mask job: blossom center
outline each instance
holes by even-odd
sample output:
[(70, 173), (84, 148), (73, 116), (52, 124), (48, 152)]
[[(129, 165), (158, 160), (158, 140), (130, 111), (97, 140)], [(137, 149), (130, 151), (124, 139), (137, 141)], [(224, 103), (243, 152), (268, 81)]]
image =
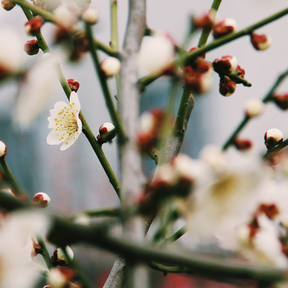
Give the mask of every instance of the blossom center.
[[(74, 111), (72, 111), (73, 104), (74, 105), (75, 105), (73, 102), (72, 105), (71, 103), (67, 109), (66, 105), (58, 114), (59, 116), (58, 120), (56, 117), (55, 120), (57, 128), (56, 131), (65, 131), (70, 135), (78, 131), (77, 117), (75, 115)], [(78, 112), (78, 110), (75, 111)]]

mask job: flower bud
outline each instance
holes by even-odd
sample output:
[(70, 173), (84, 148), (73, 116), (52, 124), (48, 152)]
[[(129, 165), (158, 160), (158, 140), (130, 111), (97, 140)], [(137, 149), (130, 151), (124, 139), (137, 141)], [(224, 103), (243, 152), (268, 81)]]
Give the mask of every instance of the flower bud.
[(15, 5), (10, 2), (8, 1), (10, 0), (2, 0), (1, 3), (1, 4), (4, 10), (5, 9), (7, 11), (9, 11), (15, 7)]
[(260, 35), (253, 33), (252, 32), (250, 40), (253, 46), (256, 50), (264, 50), (270, 47), (271, 43), (271, 37), (268, 35), (262, 34), (264, 35)]
[[(188, 51), (191, 52), (192, 52), (199, 49), (199, 47), (193, 47)], [(199, 57), (203, 58), (201, 59), (205, 59), (206, 57), (206, 53), (205, 53)]]
[(276, 128), (271, 128), (273, 129), (269, 129), (265, 134), (264, 138), (267, 149), (271, 149), (282, 142), (283, 142), (283, 135), (282, 131)]
[(90, 8), (85, 9), (82, 15), (82, 19), (87, 23), (92, 25), (96, 23), (97, 22), (99, 18), (99, 14), (97, 10), (93, 8), (89, 7)]
[(39, 51), (39, 47), (38, 40), (36, 39), (32, 39), (34, 40), (30, 40), (25, 43), (24, 47), (24, 51), (29, 55), (34, 55), (38, 53)]
[(66, 266), (73, 260), (74, 254), (72, 250), (69, 246), (66, 246), (65, 248), (68, 255), (68, 260), (67, 258), (63, 252), (62, 249), (59, 248), (54, 251), (52, 256), (51, 259), (54, 265), (65, 266)]
[(217, 72), (219, 74), (228, 74), (234, 71), (237, 67), (237, 61), (236, 57), (228, 55), (224, 56), (220, 57), (222, 58), (216, 59), (213, 63), (213, 67), (216, 73)]
[(237, 25), (235, 20), (233, 19), (228, 18), (228, 19), (223, 20), (216, 24), (213, 28), (213, 35), (215, 39), (225, 36), (236, 31), (237, 29)]
[(273, 99), (277, 106), (283, 110), (287, 110), (288, 108), (288, 93), (285, 93), (281, 94), (276, 94)]
[(235, 92), (236, 88), (236, 83), (233, 81), (228, 77), (225, 76), (220, 79), (219, 87), (219, 91), (221, 95), (225, 96), (229, 96), (233, 94)]
[(44, 21), (43, 17), (39, 16), (37, 16), (31, 19), (27, 22), (26, 21), (25, 27), (26, 33), (29, 35), (35, 35), (35, 34), (40, 32), (40, 29), (44, 23)]
[(107, 57), (102, 61), (100, 65), (101, 65), (101, 69), (107, 77), (109, 77), (113, 76), (119, 72), (121, 67), (121, 63), (117, 58), (113, 57)]
[(115, 128), (115, 126), (111, 123), (105, 122), (107, 123), (102, 124), (99, 129), (99, 136), (98, 134), (97, 139), (100, 145), (101, 144), (102, 144), (108, 141), (110, 141), (114, 138), (116, 134), (114, 132), (113, 135), (111, 135), (111, 139), (109, 136), (110, 139), (108, 139), (104, 142), (103, 138), (102, 136), (114, 130)]
[(252, 145), (252, 142), (250, 140), (246, 139), (242, 139), (236, 138), (234, 144), (237, 150), (238, 149), (239, 151), (243, 151), (251, 149)]
[(260, 100), (256, 98), (252, 99), (249, 99), (245, 104), (245, 112), (247, 116), (251, 118), (257, 116), (263, 111), (265, 104)]
[(3, 141), (0, 141), (0, 158), (3, 157), (5, 157), (7, 153), (7, 147)]
[(44, 192), (40, 192), (35, 194), (32, 200), (32, 203), (36, 205), (41, 208), (45, 208), (48, 207), (50, 201), (50, 197), (45, 193)]
[(201, 28), (209, 30), (212, 29), (214, 24), (216, 15), (216, 11), (212, 9), (207, 13), (202, 16), (198, 17), (193, 17), (193, 24), (195, 28)]
[(74, 79), (67, 79), (67, 82), (71, 90), (72, 91), (73, 91), (77, 92), (78, 90), (80, 85), (78, 81)]
[(234, 72), (236, 72), (239, 77), (244, 78), (245, 74), (245, 70), (239, 65), (238, 64)]

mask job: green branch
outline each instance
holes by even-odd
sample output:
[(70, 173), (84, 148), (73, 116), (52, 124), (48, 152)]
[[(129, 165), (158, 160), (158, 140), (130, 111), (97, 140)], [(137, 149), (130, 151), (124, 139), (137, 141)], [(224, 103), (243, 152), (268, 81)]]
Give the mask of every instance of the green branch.
[[(211, 29), (203, 29), (198, 42), (198, 47), (201, 47), (206, 45), (208, 38), (211, 32)], [(219, 8), (222, 1), (223, 0), (214, 0), (211, 7), (211, 10), (213, 10), (217, 12)]]
[(271, 149), (267, 150), (266, 154), (262, 157), (265, 159), (267, 159), (270, 154), (273, 153), (277, 152), (283, 149), (288, 146), (288, 139), (285, 140), (281, 143), (275, 147)]
[(24, 196), (24, 195), (20, 187), (14, 177), (10, 169), (9, 168), (5, 159), (5, 155), (4, 157), (0, 157), (0, 163), (3, 169), (4, 173), (6, 177), (10, 183), (13, 189), (14, 194), (17, 196)]
[(103, 72), (102, 73), (101, 68), (97, 53), (95, 49), (94, 44), (92, 33), (91, 25), (87, 24), (85, 25), (86, 31), (86, 35), (89, 45), (90, 51), (96, 72), (98, 76), (100, 83), (104, 96), (109, 113), (113, 123), (115, 126), (117, 133), (120, 138), (120, 139), (124, 139), (125, 135), (123, 127), (120, 121), (120, 119), (117, 113), (114, 105), (112, 99), (108, 86), (107, 82), (107, 78)]

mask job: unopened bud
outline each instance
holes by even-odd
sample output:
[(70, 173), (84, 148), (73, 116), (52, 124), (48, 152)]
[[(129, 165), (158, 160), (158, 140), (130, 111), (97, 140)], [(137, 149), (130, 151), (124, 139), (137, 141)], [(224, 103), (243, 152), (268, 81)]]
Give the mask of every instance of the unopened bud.
[(273, 129), (269, 129), (265, 134), (264, 138), (267, 149), (271, 149), (282, 142), (283, 142), (283, 135), (282, 131), (276, 128), (271, 128)]
[(39, 16), (37, 16), (31, 19), (27, 22), (26, 21), (25, 27), (26, 33), (29, 35), (35, 35), (35, 34), (40, 32), (40, 29), (44, 23), (44, 21), (43, 17)]
[(34, 55), (38, 53), (39, 51), (39, 47), (38, 40), (34, 39), (32, 40), (30, 40), (25, 43), (24, 47), (24, 51), (29, 55)]
[(3, 141), (0, 141), (0, 158), (3, 157), (5, 157), (7, 153), (7, 147)]
[(236, 83), (233, 81), (228, 77), (225, 76), (220, 79), (219, 87), (219, 91), (221, 95), (225, 96), (229, 96), (233, 94), (235, 92), (236, 88)]
[(213, 67), (215, 71), (216, 72), (220, 74), (228, 74), (234, 71), (237, 67), (237, 61), (236, 57), (228, 55), (224, 56), (220, 57), (222, 58), (216, 59), (213, 63)]
[(102, 124), (99, 129), (99, 135), (97, 137), (98, 142), (101, 144), (105, 143), (105, 142), (110, 141), (115, 137), (115, 133), (114, 132), (112, 136), (111, 134), (111, 138), (105, 141), (104, 142), (103, 136), (104, 135), (114, 130), (115, 128), (115, 126), (111, 123), (105, 122), (107, 123)]
[(234, 144), (237, 149), (241, 151), (243, 151), (251, 149), (252, 145), (252, 142), (250, 140), (246, 139), (242, 139), (236, 138)]
[(285, 94), (276, 94), (273, 99), (277, 106), (283, 110), (287, 110), (288, 108), (288, 93), (283, 93)]
[(101, 63), (101, 69), (107, 77), (109, 77), (113, 76), (119, 72), (121, 67), (121, 63), (117, 58), (113, 57), (106, 57)]
[(193, 24), (195, 28), (211, 29), (212, 29), (214, 24), (216, 15), (216, 11), (212, 9), (207, 13), (202, 16), (198, 17), (194, 17), (193, 20)]
[(35, 194), (32, 200), (32, 203), (36, 205), (41, 208), (45, 208), (49, 205), (50, 199), (50, 198), (47, 194), (43, 192), (40, 192)]
[(74, 254), (72, 250), (69, 246), (67, 246), (63, 249), (65, 249), (68, 256), (68, 260), (61, 248), (59, 248), (54, 251), (52, 256), (51, 259), (54, 265), (65, 266), (66, 266), (73, 260)]
[(260, 100), (256, 98), (252, 99), (249, 99), (245, 104), (245, 112), (247, 116), (251, 118), (257, 116), (263, 111), (265, 104)]
[(77, 92), (78, 90), (80, 85), (78, 81), (74, 79), (67, 79), (67, 82), (71, 90), (72, 91), (73, 91)]
[(225, 36), (236, 31), (237, 29), (237, 25), (235, 20), (233, 19), (228, 18), (228, 19), (223, 20), (216, 24), (213, 28), (213, 35), (215, 39)]
[(245, 74), (245, 70), (239, 65), (238, 64), (234, 72), (236, 72), (239, 77), (244, 78)]
[(16, 6), (9, 1), (7, 0), (2, 0), (1, 3), (1, 4), (4, 10), (5, 9), (7, 11), (9, 11), (15, 7)]
[(260, 35), (253, 33), (252, 32), (250, 40), (253, 46), (256, 50), (264, 50), (270, 47), (272, 42), (271, 39), (272, 38), (268, 35), (262, 34), (264, 35)]
[(99, 18), (99, 14), (97, 10), (93, 8), (89, 7), (90, 8), (85, 9), (82, 15), (82, 19), (87, 23), (92, 25), (96, 23), (97, 22)]
[[(188, 51), (191, 52), (192, 52), (199, 49), (199, 47), (193, 47)], [(206, 53), (205, 53), (199, 57), (201, 57), (201, 58), (205, 59), (206, 57)]]

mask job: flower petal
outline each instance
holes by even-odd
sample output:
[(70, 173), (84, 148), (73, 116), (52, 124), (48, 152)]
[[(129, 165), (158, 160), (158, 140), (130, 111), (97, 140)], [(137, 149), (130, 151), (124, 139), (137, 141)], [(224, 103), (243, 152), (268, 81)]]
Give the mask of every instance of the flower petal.
[(69, 141), (68, 138), (64, 141), (60, 148), (61, 151), (63, 151), (70, 147), (70, 146), (74, 144), (74, 143), (77, 139), (80, 133), (78, 134), (79, 133), (74, 133), (69, 136)]
[(57, 145), (61, 143), (67, 139), (68, 137), (68, 135), (66, 131), (57, 131), (53, 129), (48, 135), (47, 138), (47, 143), (50, 145)]
[(70, 95), (70, 104), (72, 104), (72, 111), (77, 113), (76, 114), (78, 115), (81, 109), (81, 107), (78, 96), (76, 92), (72, 91)]

